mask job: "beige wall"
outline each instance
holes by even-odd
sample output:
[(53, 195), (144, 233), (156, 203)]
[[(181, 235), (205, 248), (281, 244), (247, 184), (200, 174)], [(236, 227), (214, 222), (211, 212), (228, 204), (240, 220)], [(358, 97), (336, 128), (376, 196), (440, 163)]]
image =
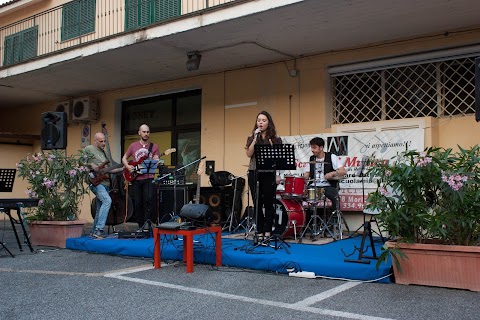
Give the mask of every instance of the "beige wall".
[[(299, 59), (296, 64), (298, 75), (292, 78), (288, 72), (293, 68), (293, 62), (289, 61), (253, 68), (195, 77), (104, 93), (97, 96), (101, 111), (100, 120), (91, 125), (91, 132), (99, 131), (101, 122), (106, 121), (114, 156), (118, 162), (120, 155), (120, 120), (122, 100), (192, 89), (202, 88), (202, 126), (201, 155), (215, 161), (215, 169), (229, 171), (238, 176), (245, 175), (248, 161), (244, 151), (245, 141), (254, 124), (256, 114), (262, 110), (267, 110), (273, 115), (278, 134), (282, 136), (304, 134), (327, 133), (332, 131), (330, 126), (331, 90), (330, 79), (327, 68), (331, 66), (437, 49), (465, 45), (475, 42), (480, 37), (480, 33), (461, 33), (457, 35), (380, 45), (374, 47), (320, 55)], [(466, 147), (476, 144), (480, 128), (472, 116), (428, 120), (425, 140), (428, 144), (445, 147), (456, 147), (457, 144)], [(0, 128), (32, 134), (39, 134), (40, 127), (39, 118), (41, 112), (51, 110), (55, 102), (3, 112), (0, 122)], [(68, 128), (68, 152), (72, 153), (80, 148), (80, 124), (70, 124)], [(91, 221), (90, 210), (86, 198), (81, 218)], [(28, 149), (9, 155), (11, 163), (16, 163)], [(22, 119), (22, 127), (18, 128), (18, 114), (29, 116)], [(201, 181), (203, 186), (208, 186), (208, 177), (204, 176)]]
[[(12, 169), (16, 168), (16, 164), (18, 163), (20, 159), (24, 158), (27, 154), (32, 153), (33, 147), (26, 145), (4, 144), (0, 144), (1, 153), (2, 155), (0, 158), (0, 168), (5, 169)], [(26, 198), (27, 196), (25, 193), (28, 187), (28, 183), (22, 179), (16, 176), (13, 187), (13, 192), (0, 192), (0, 199), (5, 198)]]

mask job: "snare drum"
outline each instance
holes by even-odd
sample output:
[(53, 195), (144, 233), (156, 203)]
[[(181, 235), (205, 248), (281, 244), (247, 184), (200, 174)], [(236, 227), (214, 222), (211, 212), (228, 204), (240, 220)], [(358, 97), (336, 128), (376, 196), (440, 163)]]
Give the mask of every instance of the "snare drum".
[(307, 201), (312, 201), (319, 200), (323, 199), (325, 190), (323, 189), (325, 188), (317, 187), (310, 187), (305, 191), (305, 195), (304, 196)]
[(285, 181), (284, 186), (285, 188), (284, 195), (288, 197), (300, 198), (303, 197), (304, 193), (305, 185), (305, 180), (303, 177), (285, 176)]
[(305, 224), (305, 212), (300, 202), (294, 199), (277, 199), (275, 205), (276, 209), (276, 213), (274, 217), (274, 229), (273, 233), (285, 238), (294, 237), (296, 233), (299, 237)]

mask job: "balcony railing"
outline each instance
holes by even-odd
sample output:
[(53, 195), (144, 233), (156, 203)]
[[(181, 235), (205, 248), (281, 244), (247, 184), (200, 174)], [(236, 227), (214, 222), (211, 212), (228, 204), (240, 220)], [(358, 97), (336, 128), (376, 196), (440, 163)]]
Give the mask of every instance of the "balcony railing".
[(185, 15), (198, 14), (214, 7), (241, 0), (75, 0), (0, 28), (0, 68), (6, 67), (30, 60), (34, 58), (80, 46), (96, 40), (118, 35), (164, 22), (173, 20)]

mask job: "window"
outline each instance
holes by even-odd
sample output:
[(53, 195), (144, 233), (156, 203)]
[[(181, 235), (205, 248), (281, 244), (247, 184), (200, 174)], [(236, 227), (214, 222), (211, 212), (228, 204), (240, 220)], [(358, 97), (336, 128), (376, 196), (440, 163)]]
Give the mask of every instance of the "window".
[(127, 31), (132, 30), (149, 25), (150, 24), (181, 15), (181, 5), (180, 0), (126, 0), (126, 7), (125, 22)]
[(345, 75), (333, 76), (333, 124), (343, 124), (375, 121), (424, 117), (444, 117), (471, 114), (475, 113), (474, 99), (475, 79), (474, 58), (464, 58), (431, 63), (427, 63)]
[(5, 37), (4, 49), (4, 66), (9, 65), (17, 63), (26, 60), (30, 59), (37, 56), (38, 34), (38, 26), (34, 26), (34, 27), (27, 29), (9, 36)]
[[(150, 127), (150, 140), (158, 144), (161, 152), (171, 148), (176, 148), (176, 152), (162, 158), (165, 160), (165, 165), (173, 165), (179, 167), (187, 165), (200, 158), (201, 124), (201, 89), (184, 92), (145, 98), (123, 102), (122, 118), (124, 142), (124, 153), (132, 141), (139, 141), (138, 128), (145, 123)], [(198, 163), (185, 167), (186, 181), (195, 183), (197, 180), (197, 171)]]
[(62, 19), (61, 40), (64, 41), (90, 33), (95, 31), (96, 0), (75, 0), (64, 5), (62, 12)]

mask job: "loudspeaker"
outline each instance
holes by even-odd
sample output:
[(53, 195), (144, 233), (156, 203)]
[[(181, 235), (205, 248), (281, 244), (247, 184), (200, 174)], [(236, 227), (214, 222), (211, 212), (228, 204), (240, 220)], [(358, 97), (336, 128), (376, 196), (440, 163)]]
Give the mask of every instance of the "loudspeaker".
[(480, 120), (480, 57), (476, 57), (474, 65), (475, 63), (475, 118), (478, 123)]
[(160, 185), (156, 191), (157, 195), (156, 208), (157, 208), (152, 217), (152, 221), (156, 223), (160, 223), (164, 222), (169, 221), (170, 217), (169, 214), (174, 213), (174, 209), (176, 210), (175, 214), (179, 213), (181, 209), (184, 205), (190, 201), (191, 197), (192, 190), (188, 187), (176, 187), (176, 208), (174, 208), (174, 186), (166, 186)]
[(208, 205), (200, 204), (185, 204), (181, 209), (179, 216), (187, 221), (191, 221), (195, 224), (205, 224), (205, 225), (210, 223), (212, 219), (212, 211)]
[(66, 149), (67, 145), (67, 116), (66, 112), (47, 112), (41, 114), (41, 150), (62, 149)]
[[(240, 213), (242, 206), (242, 193), (245, 186), (245, 179), (241, 178), (237, 178), (233, 183), (233, 186), (219, 187), (202, 187), (201, 192), (200, 203), (207, 205), (212, 209), (212, 224), (222, 224), (226, 222), (229, 213), (233, 210), (235, 213), (235, 222), (239, 222)], [(234, 186), (236, 185), (237, 194), (235, 200), (235, 204), (233, 203), (234, 199)]]

